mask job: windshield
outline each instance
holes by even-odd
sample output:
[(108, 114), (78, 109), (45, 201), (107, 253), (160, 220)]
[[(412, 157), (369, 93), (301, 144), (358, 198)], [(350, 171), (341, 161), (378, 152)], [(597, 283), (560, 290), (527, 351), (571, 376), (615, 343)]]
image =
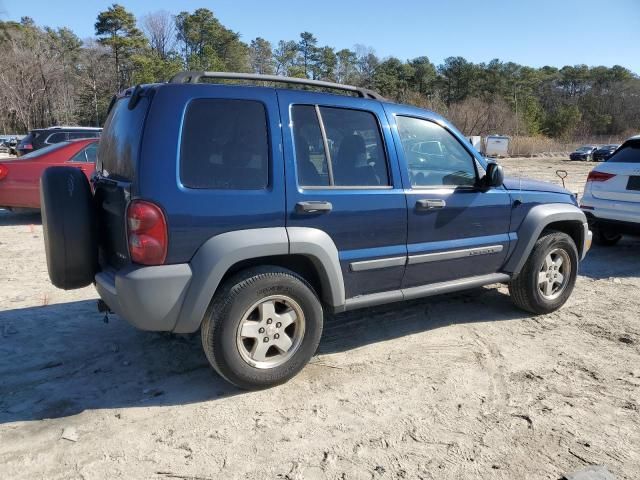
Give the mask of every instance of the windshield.
[(24, 160), (33, 159), (49, 153), (57, 150), (69, 144), (71, 142), (66, 141), (47, 146), (24, 155), (20, 157), (19, 156), (20, 160)]
[(579, 148), (575, 151), (580, 152), (587, 152), (591, 150), (592, 148), (593, 147), (584, 146)]

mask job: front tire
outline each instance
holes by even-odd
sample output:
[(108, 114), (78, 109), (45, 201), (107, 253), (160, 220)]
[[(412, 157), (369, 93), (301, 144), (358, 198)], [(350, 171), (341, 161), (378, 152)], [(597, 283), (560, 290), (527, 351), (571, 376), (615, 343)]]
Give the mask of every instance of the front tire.
[(254, 268), (240, 272), (227, 280), (215, 295), (201, 328), (202, 345), (211, 366), (226, 380), (243, 389), (253, 390), (266, 388), (284, 383), (296, 375), (309, 361), (317, 349), (322, 332), (323, 320), (322, 306), (311, 286), (301, 277), (292, 271), (275, 266)]
[(520, 274), (509, 283), (509, 290), (514, 304), (524, 310), (537, 314), (546, 314), (554, 311), (562, 307), (573, 291), (577, 275), (578, 261), (578, 253), (574, 242), (570, 236), (562, 232), (551, 231), (542, 235), (537, 241)]

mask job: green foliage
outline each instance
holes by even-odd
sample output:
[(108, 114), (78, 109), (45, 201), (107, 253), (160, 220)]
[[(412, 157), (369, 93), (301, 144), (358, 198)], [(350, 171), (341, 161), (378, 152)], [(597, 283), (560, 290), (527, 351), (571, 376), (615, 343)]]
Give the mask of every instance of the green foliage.
[(95, 25), (95, 31), (99, 42), (103, 45), (108, 47), (112, 50), (114, 59), (116, 83), (120, 89), (125, 86), (130, 78), (127, 68), (123, 69), (123, 65), (126, 67), (131, 57), (136, 50), (143, 47), (146, 41), (142, 33), (136, 26), (136, 21), (134, 15), (129, 12), (122, 6), (118, 4), (114, 4), (105, 11), (99, 13)]
[(375, 89), (390, 99), (433, 109), (449, 117), (467, 134), (481, 135), (491, 133), (552, 136), (565, 139), (590, 135), (619, 135), (640, 127), (640, 78), (626, 68), (582, 65), (534, 68), (494, 59), (486, 63), (473, 63), (460, 56), (448, 58), (436, 67), (426, 55), (404, 61), (395, 57), (379, 58), (372, 49), (357, 44), (353, 49), (321, 46), (312, 32), (302, 32), (297, 40), (282, 40), (273, 44), (259, 36), (246, 45), (238, 33), (224, 26), (210, 9), (201, 8), (173, 16), (166, 11), (152, 12), (142, 18), (143, 32), (138, 28), (136, 18), (121, 5), (115, 4), (97, 15), (95, 26), (97, 41), (82, 42), (70, 29), (41, 28), (28, 16), (17, 22), (0, 22), (0, 41), (5, 67), (0, 73), (0, 129), (25, 129), (59, 123), (103, 124), (111, 95), (133, 84), (162, 82), (183, 69), (217, 71), (253, 72), (341, 82)]
[(240, 35), (224, 27), (215, 16), (213, 12), (205, 8), (199, 8), (192, 14), (183, 11), (176, 16), (177, 39), (182, 45), (186, 68), (190, 70), (216, 70), (245, 72), (249, 70), (249, 49), (247, 45), (240, 41)]

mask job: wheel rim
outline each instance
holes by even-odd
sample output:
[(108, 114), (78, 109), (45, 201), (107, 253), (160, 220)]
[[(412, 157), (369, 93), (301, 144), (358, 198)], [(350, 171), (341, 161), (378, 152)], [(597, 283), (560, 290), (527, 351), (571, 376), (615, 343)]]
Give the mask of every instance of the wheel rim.
[(303, 340), (305, 329), (305, 317), (302, 309), (297, 302), (288, 296), (280, 295), (274, 295), (262, 299), (255, 303), (246, 310), (239, 324), (237, 331), (237, 348), (243, 360), (251, 366), (263, 369), (274, 368), (287, 362), (298, 350)]
[(564, 291), (569, 281), (571, 273), (571, 262), (568, 254), (565, 250), (557, 248), (549, 252), (545, 258), (538, 274), (538, 288), (541, 295), (548, 300), (553, 300), (559, 297)]

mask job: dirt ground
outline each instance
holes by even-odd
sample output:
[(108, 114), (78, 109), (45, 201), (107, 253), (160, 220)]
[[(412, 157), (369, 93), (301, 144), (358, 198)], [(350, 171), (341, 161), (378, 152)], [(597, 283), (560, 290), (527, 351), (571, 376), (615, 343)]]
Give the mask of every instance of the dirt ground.
[[(555, 479), (591, 464), (605, 465), (618, 479), (640, 479), (640, 240), (625, 239), (613, 248), (594, 247), (583, 264), (574, 294), (564, 308), (550, 315), (534, 317), (513, 308), (505, 286), (493, 286), (455, 294), (353, 312), (328, 318), (319, 352), (301, 374), (286, 385), (261, 392), (246, 393), (229, 386), (208, 367), (198, 339), (140, 332), (113, 315), (106, 324), (96, 308), (94, 288), (65, 292), (51, 287), (47, 276), (39, 216), (0, 213), (0, 478), (93, 479), (111, 478), (190, 479), (246, 478), (257, 479)], [(506, 170), (552, 181), (557, 168), (569, 170), (569, 189), (579, 191), (592, 164), (546, 159), (503, 159)]]

